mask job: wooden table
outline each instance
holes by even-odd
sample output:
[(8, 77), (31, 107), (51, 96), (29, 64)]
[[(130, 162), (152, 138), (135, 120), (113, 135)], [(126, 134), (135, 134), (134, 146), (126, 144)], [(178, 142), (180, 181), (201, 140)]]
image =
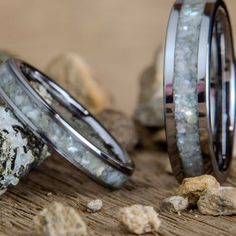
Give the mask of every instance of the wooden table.
[[(170, 195), (171, 193), (178, 185), (173, 176), (167, 173), (164, 167), (167, 156), (165, 152), (154, 150), (152, 151), (138, 150), (133, 157), (136, 163), (136, 171), (133, 177), (122, 190), (114, 191), (110, 191), (96, 184), (56, 155), (44, 162), (39, 169), (35, 170), (16, 187), (9, 190), (5, 195), (0, 198), (0, 207), (1, 211), (0, 220), (0, 235), (26, 235), (30, 236), (34, 234), (32, 219), (35, 214), (53, 201), (58, 201), (76, 208), (80, 212), (87, 224), (91, 235), (130, 235), (119, 224), (116, 218), (119, 208), (133, 204), (142, 204), (154, 206), (159, 213), (159, 206), (162, 199)], [(197, 211), (182, 213), (181, 215), (165, 213), (160, 213), (162, 224), (160, 235), (199, 235), (203, 236), (218, 235), (235, 235), (236, 229), (236, 217), (214, 217), (201, 215)], [(95, 213), (87, 213), (85, 207), (87, 202), (95, 198), (101, 198), (104, 203), (104, 207), (101, 212)], [(226, 184), (230, 186), (236, 186), (236, 172), (232, 172)]]
[[(1, 47), (22, 56), (33, 64), (43, 69), (51, 58), (62, 52), (75, 51), (84, 57), (92, 67), (97, 79), (101, 82), (114, 94), (117, 108), (131, 114), (135, 105), (138, 88), (137, 83), (138, 77), (143, 68), (150, 63), (157, 47), (163, 44), (167, 20), (173, 0), (80, 0), (43, 0), (39, 1), (25, 0), (17, 0), (13, 1), (0, 1)], [(166, 151), (156, 150), (137, 150), (134, 156), (137, 168), (133, 177), (122, 190), (112, 192), (97, 185), (69, 165), (65, 161), (54, 155), (42, 164), (39, 169), (33, 171), (16, 187), (11, 189), (0, 198), (0, 235), (34, 235), (32, 219), (34, 215), (51, 202), (55, 200), (77, 208), (87, 223), (91, 235), (128, 235), (124, 229), (120, 227), (116, 218), (118, 208), (132, 204), (142, 204), (153, 205), (158, 212), (161, 200), (170, 194), (178, 185), (174, 177), (168, 174), (163, 167), (167, 157)], [(181, 215), (160, 213), (163, 222), (160, 235), (236, 235), (236, 217), (212, 217), (199, 215), (197, 211), (184, 213)], [(87, 201), (98, 197), (104, 200), (104, 207), (101, 212), (93, 214), (84, 212)], [(227, 0), (232, 18), (233, 28), (236, 28), (235, 0)], [(225, 185), (236, 186), (236, 168), (235, 168)]]

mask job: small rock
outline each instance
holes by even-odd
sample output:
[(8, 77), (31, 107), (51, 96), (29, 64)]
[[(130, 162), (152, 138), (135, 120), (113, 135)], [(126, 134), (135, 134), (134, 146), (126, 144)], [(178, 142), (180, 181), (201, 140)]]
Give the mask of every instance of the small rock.
[(97, 118), (104, 126), (116, 139), (121, 145), (122, 147), (128, 151), (132, 151), (137, 144), (138, 142), (138, 137), (137, 133), (136, 128), (132, 120), (123, 113), (119, 111), (116, 111), (111, 109), (107, 109), (97, 114)]
[(207, 215), (219, 216), (222, 215), (231, 215), (236, 214), (236, 188), (230, 187), (219, 187), (221, 188), (212, 189), (208, 189), (200, 198), (197, 203), (198, 208), (201, 213)]
[(132, 205), (134, 206), (127, 207), (120, 209), (119, 219), (122, 224), (126, 227), (129, 232), (137, 234), (142, 234), (152, 232), (158, 232), (161, 222), (156, 212), (153, 207), (149, 206), (137, 205)]
[(213, 176), (209, 175), (203, 175), (201, 176), (193, 177), (189, 178), (185, 178), (182, 183), (179, 187), (176, 193), (176, 195), (177, 195), (189, 198), (188, 199), (190, 204), (196, 205), (197, 202), (199, 198), (203, 193), (206, 190), (214, 188), (219, 188), (220, 186), (219, 182)]
[(109, 97), (94, 79), (91, 73), (90, 69), (83, 59), (75, 53), (67, 53), (60, 55), (52, 60), (49, 64), (46, 69), (46, 73), (72, 94), (80, 102), (92, 112), (95, 113), (101, 111), (110, 105)]
[(161, 205), (161, 209), (164, 211), (173, 212), (178, 213), (178, 212), (186, 210), (188, 207), (188, 199), (181, 196), (171, 196), (171, 197), (164, 199)]
[(88, 201), (87, 207), (87, 211), (90, 212), (97, 212), (101, 210), (103, 206), (103, 203), (101, 199), (95, 199), (97, 200), (93, 200), (89, 202)]
[(146, 69), (141, 76), (140, 81), (140, 89), (138, 103), (137, 107), (135, 111), (134, 117), (138, 122), (144, 126), (149, 127), (164, 127), (163, 102), (163, 50), (161, 46), (157, 51), (157, 52), (151, 66)]
[(53, 202), (46, 208), (39, 212), (37, 216), (35, 216), (34, 221), (37, 230), (40, 235), (51, 236), (85, 236), (88, 234), (87, 231), (87, 227), (85, 223), (82, 219), (79, 214), (74, 208), (65, 206), (62, 204), (57, 202)]

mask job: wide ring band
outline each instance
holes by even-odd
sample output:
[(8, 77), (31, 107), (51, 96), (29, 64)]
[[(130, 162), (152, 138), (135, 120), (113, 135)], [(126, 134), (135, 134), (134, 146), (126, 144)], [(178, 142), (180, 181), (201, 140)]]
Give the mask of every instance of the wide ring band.
[(164, 97), (166, 133), (168, 146), (168, 151), (173, 170), (175, 175), (180, 182), (185, 177), (201, 175), (205, 173), (214, 175), (219, 181), (223, 181), (227, 176), (232, 156), (233, 143), (235, 124), (235, 65), (233, 45), (230, 21), (227, 9), (223, 1), (219, 0), (178, 0), (174, 5), (170, 16), (166, 41), (164, 77), (165, 77), (164, 88)]
[[(75, 166), (80, 169), (98, 182), (107, 186), (115, 188), (120, 188), (132, 173), (134, 169), (134, 165), (126, 153), (106, 130), (87, 110), (58, 85), (37, 69), (20, 60), (14, 59), (10, 59), (0, 65), (0, 96), (12, 110), (18, 119), (27, 126), (39, 137), (49, 144), (60, 154)], [(33, 88), (32, 83), (45, 88), (52, 101), (50, 106)]]

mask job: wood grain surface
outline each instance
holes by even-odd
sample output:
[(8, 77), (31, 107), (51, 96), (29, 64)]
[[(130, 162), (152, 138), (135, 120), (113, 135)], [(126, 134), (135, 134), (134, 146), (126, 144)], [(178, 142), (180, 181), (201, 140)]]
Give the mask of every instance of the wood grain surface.
[[(0, 0), (1, 48), (12, 51), (43, 70), (51, 58), (63, 52), (74, 51), (80, 54), (91, 66), (97, 79), (114, 94), (117, 107), (130, 115), (134, 108), (138, 91), (137, 80), (142, 69), (150, 63), (157, 47), (163, 44), (168, 16), (173, 1), (169, 0), (42, 0), (20, 0), (6, 1)], [(123, 189), (116, 191), (110, 191), (96, 184), (59, 157), (55, 155), (44, 162), (38, 169), (33, 171), (16, 187), (12, 188), (0, 198), (0, 236), (34, 235), (32, 219), (41, 209), (55, 200), (77, 208), (86, 221), (91, 235), (130, 235), (119, 224), (116, 217), (119, 207), (135, 204), (142, 204), (153, 205), (158, 212), (161, 200), (170, 194), (178, 185), (174, 177), (166, 172), (164, 166), (168, 156), (161, 146), (155, 150), (138, 150), (132, 155), (136, 165), (136, 173)], [(181, 215), (161, 213), (162, 225), (160, 235), (199, 235), (203, 236), (218, 235), (236, 235), (236, 217), (212, 217), (199, 215), (197, 211), (192, 211)], [(101, 212), (92, 214), (85, 211), (86, 202), (98, 197), (104, 201), (104, 207)], [(236, 0), (226, 0), (232, 17), (233, 28), (236, 29)], [(236, 186), (236, 164), (226, 184), (230, 186)]]
[[(32, 219), (34, 215), (53, 201), (58, 201), (76, 208), (80, 213), (88, 225), (90, 235), (129, 235), (125, 229), (119, 225), (117, 218), (118, 208), (133, 204), (142, 204), (154, 206), (159, 213), (161, 200), (169, 195), (178, 185), (173, 176), (168, 174), (164, 168), (167, 157), (167, 153), (156, 150), (149, 151), (141, 150), (137, 150), (133, 157), (136, 163), (136, 172), (132, 178), (123, 189), (116, 191), (112, 191), (104, 188), (96, 184), (73, 167), (56, 155), (44, 162), (39, 169), (35, 170), (16, 187), (12, 188), (4, 195), (0, 199), (0, 207), (1, 211), (0, 220), (0, 235), (35, 235)], [(162, 223), (160, 235), (194, 235), (208, 236), (215, 235), (220, 235), (224, 236), (235, 235), (236, 229), (236, 216), (214, 217), (201, 215), (196, 211), (179, 214), (160, 213)], [(104, 207), (101, 212), (95, 213), (87, 213), (85, 207), (87, 202), (95, 198), (101, 198), (104, 203)], [(236, 186), (236, 173), (232, 172), (226, 184), (228, 186)]]

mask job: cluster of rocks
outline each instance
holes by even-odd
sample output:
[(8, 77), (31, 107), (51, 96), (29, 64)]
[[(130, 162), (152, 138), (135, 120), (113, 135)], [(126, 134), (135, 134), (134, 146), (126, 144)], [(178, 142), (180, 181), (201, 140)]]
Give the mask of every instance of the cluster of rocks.
[[(230, 187), (222, 187), (214, 177), (210, 175), (201, 176), (184, 179), (182, 183), (178, 188), (173, 195), (163, 200), (160, 208), (162, 212), (179, 213), (183, 211), (195, 209), (198, 208), (200, 214), (217, 216), (226, 215), (232, 215), (236, 214), (236, 188)], [(76, 209), (65, 206), (60, 203), (54, 202), (40, 212), (34, 217), (35, 226), (40, 235), (50, 236), (59, 235), (74, 235), (83, 236), (88, 235), (87, 227)], [(121, 225), (125, 227), (129, 232), (139, 235), (154, 232), (160, 232), (161, 228), (161, 221), (159, 215), (152, 206), (136, 205), (120, 208), (117, 218)], [(101, 211), (104, 202), (100, 199), (96, 199), (87, 203), (86, 208), (86, 212), (93, 213)]]
[[(40, 235), (51, 236), (56, 236), (60, 235), (67, 236), (85, 236), (89, 235), (89, 231), (85, 222), (79, 213), (79, 211), (72, 207), (66, 206), (64, 204), (57, 202), (53, 202), (38, 213), (34, 218), (34, 223), (36, 232)], [(158, 232), (160, 228), (161, 222), (158, 214), (153, 207), (149, 206), (137, 205), (134, 205), (126, 207), (120, 209), (117, 218), (121, 224), (130, 232), (138, 235), (153, 232)], [(103, 203), (101, 199), (96, 199), (87, 203), (86, 210), (90, 213), (94, 213), (99, 211), (103, 208)]]
[(208, 215), (218, 216), (223, 215), (231, 215), (236, 214), (236, 188), (230, 187), (226, 187), (220, 186), (219, 182), (211, 175), (205, 175), (201, 176), (189, 178), (184, 179), (182, 183), (177, 190), (172, 196), (167, 198), (163, 200), (161, 207), (162, 210), (165, 211), (178, 213), (185, 210), (197, 208), (201, 214)]

